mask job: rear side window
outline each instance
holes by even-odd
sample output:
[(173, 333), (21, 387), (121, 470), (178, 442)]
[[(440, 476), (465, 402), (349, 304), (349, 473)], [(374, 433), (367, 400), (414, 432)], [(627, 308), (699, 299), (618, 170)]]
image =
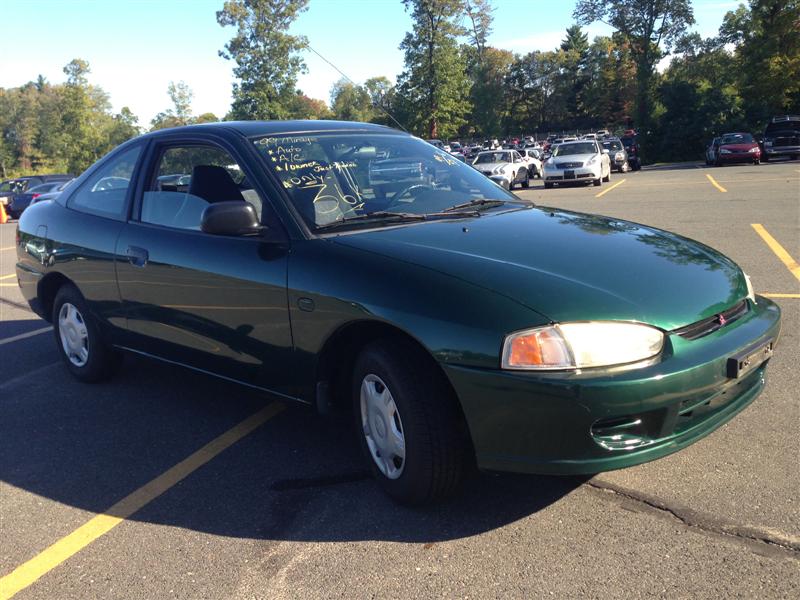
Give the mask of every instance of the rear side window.
[(125, 151), (108, 161), (93, 174), (69, 199), (67, 203), (68, 208), (78, 211), (116, 220), (124, 220), (125, 201), (135, 166), (141, 151), (141, 144)]

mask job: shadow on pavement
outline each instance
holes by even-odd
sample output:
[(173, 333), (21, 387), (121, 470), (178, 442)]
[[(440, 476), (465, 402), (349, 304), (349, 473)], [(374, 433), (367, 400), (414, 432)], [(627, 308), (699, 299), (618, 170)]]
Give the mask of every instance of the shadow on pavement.
[[(480, 534), (536, 513), (562, 498), (588, 479), (480, 474), (470, 477), (458, 497), (437, 507), (410, 510), (393, 504), (369, 477), (350, 426), (342, 420), (320, 418), (309, 408), (288, 406), (286, 410), (226, 450), (132, 516), (130, 520), (174, 526), (226, 536), (261, 539), (318, 541), (381, 540), (432, 542)], [(175, 367), (129, 356), (117, 377), (106, 383), (88, 385), (75, 382), (59, 362), (35, 371), (35, 375), (0, 383), (0, 480), (19, 489), (65, 505), (99, 513), (182, 460), (268, 403), (263, 396), (241, 387)], [(28, 514), (14, 514), (12, 508), (3, 515), (24, 531)], [(43, 343), (53, 344), (51, 336), (44, 336)]]

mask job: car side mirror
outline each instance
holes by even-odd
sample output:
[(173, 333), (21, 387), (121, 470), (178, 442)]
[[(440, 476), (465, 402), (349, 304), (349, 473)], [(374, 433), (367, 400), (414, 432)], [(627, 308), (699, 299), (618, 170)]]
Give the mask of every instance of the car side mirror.
[(201, 230), (205, 233), (216, 235), (241, 236), (258, 234), (264, 229), (260, 223), (254, 207), (249, 202), (235, 201), (227, 201), (209, 204), (203, 211), (201, 219)]

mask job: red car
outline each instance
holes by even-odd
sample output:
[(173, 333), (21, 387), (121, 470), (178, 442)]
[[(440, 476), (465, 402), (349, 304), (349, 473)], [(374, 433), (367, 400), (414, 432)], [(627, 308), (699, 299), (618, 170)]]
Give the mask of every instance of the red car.
[(755, 164), (759, 164), (761, 159), (761, 150), (758, 144), (750, 133), (728, 133), (721, 136), (715, 162), (716, 167), (725, 164), (740, 162), (746, 162)]

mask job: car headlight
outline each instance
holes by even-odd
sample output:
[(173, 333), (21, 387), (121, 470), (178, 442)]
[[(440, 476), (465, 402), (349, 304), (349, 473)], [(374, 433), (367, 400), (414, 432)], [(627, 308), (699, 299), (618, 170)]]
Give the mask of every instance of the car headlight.
[(750, 277), (746, 273), (742, 272), (745, 278), (747, 289), (747, 294), (746, 298), (750, 300), (754, 304), (756, 304), (755, 294)]
[(503, 369), (520, 370), (572, 370), (591, 367), (599, 367), (639, 362), (655, 356), (661, 352), (664, 342), (663, 332), (651, 326), (627, 322), (596, 321), (558, 324), (550, 325), (516, 332), (507, 336), (504, 343), (501, 365)]
[(723, 148), (719, 150), (720, 154), (730, 154), (731, 152), (729, 149)]
[(593, 156), (593, 157), (586, 161), (585, 166), (589, 166), (597, 163), (598, 157), (597, 155)]
[(620, 160), (624, 160), (625, 156), (623, 152), (617, 152), (615, 155), (615, 160), (620, 161)]
[(761, 150), (757, 147), (752, 147), (754, 148), (750, 148), (748, 152), (751, 153), (757, 153)]

